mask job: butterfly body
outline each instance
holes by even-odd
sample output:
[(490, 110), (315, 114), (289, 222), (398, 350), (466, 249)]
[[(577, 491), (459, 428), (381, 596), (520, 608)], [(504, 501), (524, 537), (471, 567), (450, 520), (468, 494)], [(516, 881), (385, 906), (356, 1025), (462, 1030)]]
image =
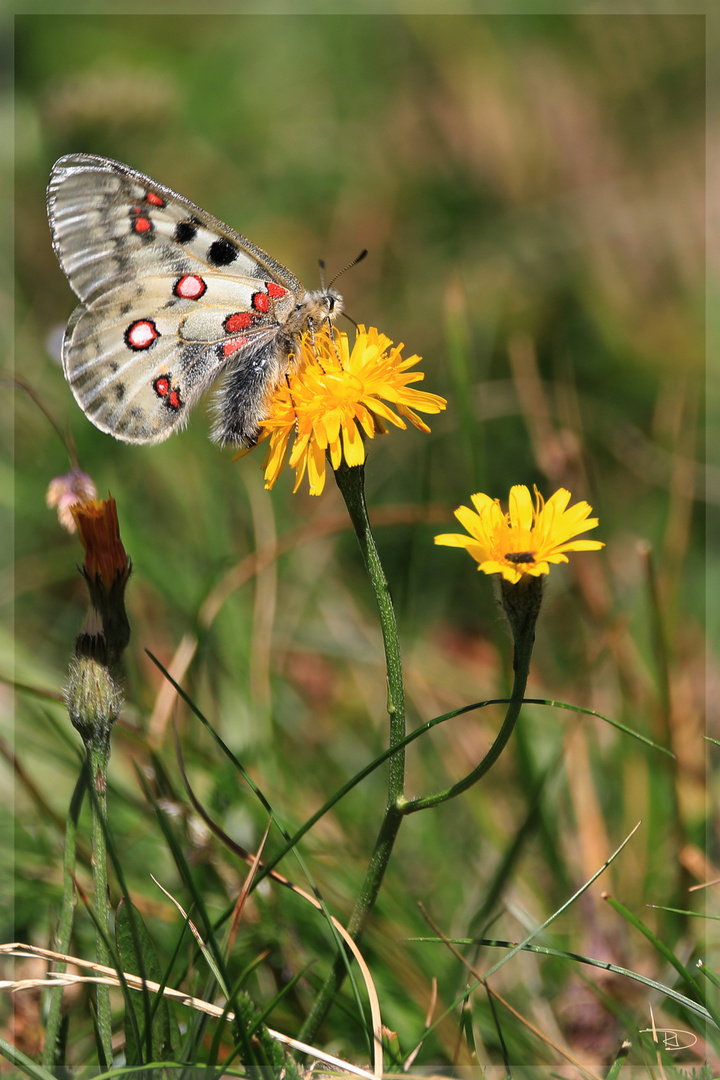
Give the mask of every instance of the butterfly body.
[(63, 344), (63, 372), (80, 407), (96, 426), (124, 442), (158, 443), (186, 424), (189, 411), (214, 380), (223, 375), (216, 402), (213, 438), (222, 443), (253, 445), (270, 396), (297, 351), (299, 337), (306, 329), (340, 313), (343, 298), (333, 289), (307, 293), (296, 277), (267, 253), (182, 196), (123, 164), (87, 154), (62, 157), (52, 170), (48, 191), (48, 212), (54, 248), (62, 268), (81, 302), (68, 322)]

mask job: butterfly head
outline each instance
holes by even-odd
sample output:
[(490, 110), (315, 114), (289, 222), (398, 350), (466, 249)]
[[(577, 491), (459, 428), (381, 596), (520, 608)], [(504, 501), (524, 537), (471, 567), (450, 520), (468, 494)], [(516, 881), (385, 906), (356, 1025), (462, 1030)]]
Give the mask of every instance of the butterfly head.
[(327, 288), (307, 293), (301, 305), (305, 318), (310, 320), (317, 325), (328, 319), (334, 319), (343, 311), (343, 298), (334, 288)]

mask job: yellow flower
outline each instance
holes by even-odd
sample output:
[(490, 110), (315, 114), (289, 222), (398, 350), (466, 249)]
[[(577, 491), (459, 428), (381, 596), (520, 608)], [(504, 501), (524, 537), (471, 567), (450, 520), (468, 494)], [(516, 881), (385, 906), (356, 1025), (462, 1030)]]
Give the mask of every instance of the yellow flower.
[(488, 574), (501, 574), (510, 584), (517, 584), (524, 575), (538, 576), (549, 573), (549, 563), (568, 562), (565, 552), (602, 549), (603, 543), (597, 541), (571, 538), (598, 525), (598, 518), (589, 518), (592, 509), (587, 502), (580, 502), (569, 508), (570, 492), (562, 488), (555, 492), (546, 503), (535, 487), (535, 505), (527, 487), (520, 485), (510, 488), (509, 513), (503, 513), (499, 502), (480, 492), (471, 496), (475, 510), (461, 505), (454, 514), (469, 534), (444, 534), (435, 537), (435, 544), (465, 548), (478, 563), (478, 569)]
[(430, 430), (416, 412), (437, 413), (446, 408), (446, 401), (439, 396), (411, 388), (410, 384), (424, 380), (423, 372), (409, 370), (419, 362), (419, 356), (401, 358), (402, 344), (394, 347), (389, 338), (372, 328), (360, 326), (351, 350), (347, 334), (323, 327), (311, 334), (304, 334), (300, 344), (300, 358), (274, 393), (267, 419), (263, 421), (261, 439), (269, 439), (269, 447), (263, 464), (266, 488), (272, 488), (287, 460), (291, 434), (295, 438), (288, 465), (296, 471), (296, 492), (307, 471), (310, 494), (319, 495), (324, 488), (326, 453), (330, 455), (331, 466), (337, 470), (343, 458), (348, 466), (361, 465), (365, 459), (364, 436), (371, 439), (377, 434), (386, 432), (388, 423), (403, 429), (407, 427), (403, 417), (422, 431)]

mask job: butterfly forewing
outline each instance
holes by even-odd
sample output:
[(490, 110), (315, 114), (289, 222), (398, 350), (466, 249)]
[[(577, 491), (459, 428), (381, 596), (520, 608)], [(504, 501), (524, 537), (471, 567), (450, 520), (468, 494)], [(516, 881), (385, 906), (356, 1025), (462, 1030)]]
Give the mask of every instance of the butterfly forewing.
[[(83, 300), (120, 274), (140, 274), (156, 271), (160, 262), (174, 273), (182, 258), (198, 260), (198, 268), (226, 267), (238, 274), (277, 281), (300, 299), (306, 290), (288, 270), (261, 249), (183, 196), (122, 164), (90, 155), (74, 155), (61, 158), (52, 169), (48, 191), (48, 211), (56, 253), (74, 291)], [(153, 259), (147, 259), (147, 249), (153, 249)]]
[(217, 375), (227, 372), (215, 435), (221, 442), (254, 442), (266, 399), (286, 366), (296, 338), (325, 304), (330, 315), (340, 298), (323, 294), (308, 297), (298, 279), (266, 253), (182, 196), (122, 164), (84, 154), (61, 158), (52, 171), (48, 193), (48, 211), (55, 251), (74, 291), (82, 301), (68, 324), (63, 347), (64, 373), (81, 408), (96, 426), (122, 440), (141, 443), (162, 441), (183, 424), (191, 407)]

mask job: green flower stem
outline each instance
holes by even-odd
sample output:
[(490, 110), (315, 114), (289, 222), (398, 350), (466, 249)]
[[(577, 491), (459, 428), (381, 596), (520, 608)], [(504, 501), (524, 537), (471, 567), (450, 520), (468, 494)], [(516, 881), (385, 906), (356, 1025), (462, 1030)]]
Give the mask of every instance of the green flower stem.
[[(388, 687), (388, 710), (390, 719), (389, 748), (397, 747), (405, 737), (405, 699), (398, 631), (389, 585), (385, 576), (369, 522), (364, 492), (364, 465), (349, 467), (343, 461), (335, 474), (336, 481), (345, 501), (357, 537), (379, 610), (385, 652)], [(387, 808), (396, 807), (404, 795), (405, 767), (405, 753), (403, 749), (389, 759), (389, 768)]]
[(348, 925), (348, 931), (355, 942), (359, 941), (363, 934), (380, 888), (385, 871), (389, 862), (392, 850), (403, 816), (402, 812), (396, 807), (387, 807), (376, 843), (369, 863), (362, 889)]
[[(355, 530), (379, 610), (385, 652), (388, 687), (389, 749), (400, 745), (405, 737), (405, 712), (404, 689), (397, 623), (389, 588), (370, 527), (364, 493), (364, 466), (347, 466), (344, 460), (334, 474)], [(387, 799), (385, 813), (362, 887), (348, 926), (348, 932), (356, 942), (361, 939), (378, 895), (403, 816), (401, 808), (404, 800), (405, 751), (402, 747), (389, 758)], [(312, 1042), (330, 1007), (346, 973), (346, 958), (339, 954), (322, 987), (300, 1034), (301, 1041)]]
[[(85, 794), (88, 777), (86, 763), (84, 763), (71, 800), (65, 834), (63, 861), (63, 896), (54, 945), (55, 951), (65, 954), (69, 953), (76, 901), (74, 878), (76, 862), (77, 825), (80, 811)], [(55, 1059), (59, 1049), (59, 1042), (62, 1014), (63, 986), (46, 991), (47, 1013), (47, 1020), (42, 1060), (42, 1065), (47, 1068), (52, 1068), (60, 1063)], [(65, 961), (54, 964), (54, 970), (59, 973), (65, 972), (68, 966)]]
[[(112, 966), (112, 958), (107, 944), (111, 937), (106, 845), (107, 823), (107, 771), (110, 753), (110, 724), (103, 731), (99, 725), (94, 737), (87, 744), (87, 756), (92, 807), (92, 860), (95, 913), (98, 925), (96, 936), (96, 959), (99, 964)], [(99, 1037), (108, 1069), (112, 1064), (112, 1025), (109, 986), (98, 985), (96, 989), (97, 1018)]]
[(535, 638), (535, 627), (542, 596), (542, 579), (534, 577), (525, 577), (514, 586), (503, 580), (501, 586), (501, 601), (509, 620), (514, 642), (513, 670), (514, 674), (512, 693), (503, 724), (490, 749), (478, 766), (463, 779), (442, 792), (408, 801), (401, 808), (405, 815), (439, 805), (466, 791), (486, 774), (498, 758), (509, 741), (520, 713), (528, 678), (531, 657)]

